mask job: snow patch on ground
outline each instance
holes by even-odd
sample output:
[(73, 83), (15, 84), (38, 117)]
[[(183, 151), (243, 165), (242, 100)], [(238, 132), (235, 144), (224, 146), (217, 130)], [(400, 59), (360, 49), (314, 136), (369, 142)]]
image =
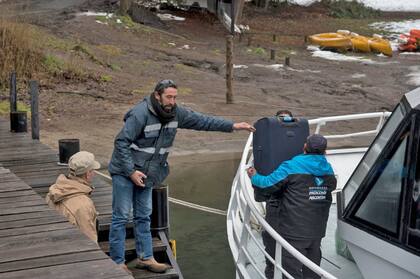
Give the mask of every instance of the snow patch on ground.
[(324, 51), (315, 46), (308, 46), (308, 50), (312, 51), (312, 56), (317, 57), (329, 60), (338, 61), (342, 61), (361, 62), (371, 64), (375, 63), (373, 60), (369, 59), (359, 56), (353, 56), (345, 55), (343, 54), (330, 51)]
[(184, 17), (180, 17), (169, 14), (162, 14), (158, 13), (157, 15), (161, 20), (166, 21), (174, 20), (177, 21), (185, 21), (185, 18)]
[(112, 18), (113, 16), (113, 14), (111, 13), (99, 12), (95, 12), (90, 11), (86, 12), (79, 13), (76, 15), (83, 16), (105, 16), (107, 18)]
[(382, 30), (395, 34), (401, 34), (406, 33), (408, 34), (411, 29), (420, 29), (420, 20), (405, 20), (407, 21), (393, 22), (378, 22), (370, 24), (370, 28), (371, 27)]
[(363, 78), (366, 77), (366, 74), (356, 73), (351, 76), (351, 77), (355, 79)]
[(275, 64), (269, 65), (257, 64), (253, 64), (253, 66), (257, 67), (261, 67), (274, 70), (278, 71), (279, 70), (284, 67), (283, 64)]
[(338, 61), (359, 62), (363, 64), (377, 64), (375, 65), (393, 64), (398, 63), (397, 61), (383, 62), (376, 61), (360, 56), (355, 56), (338, 53), (330, 51), (326, 51), (322, 50), (316, 46), (311, 46), (311, 45), (307, 47), (307, 49), (312, 52), (312, 56), (322, 58), (327, 60)]
[(420, 52), (401, 52), (400, 55), (420, 55)]
[(321, 71), (319, 70), (302, 69), (297, 69), (290, 67), (288, 67), (287, 70), (295, 72), (300, 72), (300, 73), (304, 72), (315, 73), (321, 73)]
[(407, 77), (409, 77), (408, 81), (407, 82), (408, 84), (416, 86), (420, 86), (420, 66), (412, 66), (408, 69), (412, 72), (408, 74)]
[[(420, 11), (420, 0), (385, 0), (387, 1), (381, 0), (357, 0), (360, 2), (366, 5), (366, 6), (385, 11)], [(289, 3), (293, 3), (298, 5), (307, 6), (311, 4), (316, 2), (320, 2), (320, 0), (288, 0)], [(350, 1), (352, 0), (347, 0)]]

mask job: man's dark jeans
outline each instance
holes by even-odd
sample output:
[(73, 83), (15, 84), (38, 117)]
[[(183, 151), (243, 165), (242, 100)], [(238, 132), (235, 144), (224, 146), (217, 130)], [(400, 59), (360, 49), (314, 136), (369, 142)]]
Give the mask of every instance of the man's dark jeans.
[[(287, 242), (288, 242), (296, 249), (316, 264), (319, 265), (321, 260), (321, 251), (320, 249), (321, 239), (293, 239), (284, 237)], [(316, 279), (320, 277), (307, 268), (284, 249), (282, 249), (282, 266), (293, 278), (300, 279)], [(279, 231), (279, 223), (277, 211), (279, 210), (279, 201), (268, 201), (266, 207), (266, 221), (272, 226), (274, 230)], [(266, 251), (274, 260), (275, 256), (276, 244), (273, 238), (265, 231), (262, 231), (262, 236)], [(265, 274), (268, 279), (272, 279), (274, 276), (274, 265), (266, 258), (266, 263)], [(283, 278), (287, 278), (285, 275)]]

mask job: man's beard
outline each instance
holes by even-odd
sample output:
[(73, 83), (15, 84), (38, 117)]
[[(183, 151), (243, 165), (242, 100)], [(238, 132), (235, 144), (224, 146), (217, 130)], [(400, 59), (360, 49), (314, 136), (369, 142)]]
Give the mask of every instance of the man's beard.
[(169, 113), (172, 112), (173, 108), (173, 106), (171, 105), (161, 105), (161, 106), (164, 111)]

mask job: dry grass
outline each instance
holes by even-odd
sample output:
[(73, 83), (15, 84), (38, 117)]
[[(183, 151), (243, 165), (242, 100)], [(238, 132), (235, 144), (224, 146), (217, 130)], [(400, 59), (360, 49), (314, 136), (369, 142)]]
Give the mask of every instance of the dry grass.
[(18, 77), (26, 79), (33, 78), (33, 75), (41, 68), (43, 56), (37, 39), (35, 38), (37, 33), (35, 31), (30, 25), (7, 21), (0, 19), (0, 84), (5, 85), (7, 83), (9, 76), (12, 71), (16, 71)]

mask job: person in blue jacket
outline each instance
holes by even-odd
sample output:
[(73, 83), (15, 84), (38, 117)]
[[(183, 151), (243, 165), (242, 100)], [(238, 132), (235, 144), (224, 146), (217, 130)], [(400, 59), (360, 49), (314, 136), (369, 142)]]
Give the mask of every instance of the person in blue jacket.
[[(337, 182), (332, 168), (326, 158), (325, 153), (327, 146), (327, 139), (318, 133), (308, 137), (303, 148), (304, 152), (281, 164), (270, 174), (266, 176), (257, 173), (255, 168), (251, 167), (247, 171), (253, 185), (262, 188), (276, 187), (277, 192), (282, 192), (274, 202), (277, 207), (277, 212), (271, 212), (270, 216), (266, 216), (267, 222), (286, 240), (295, 248), (319, 266), (322, 256), (320, 247), (321, 240), (325, 235), (332, 197), (331, 193), (336, 187)], [(294, 278), (319, 278), (319, 276), (307, 268), (284, 249), (282, 249), (282, 267)], [(271, 256), (275, 256), (275, 242), (273, 247), (266, 247)], [(267, 277), (272, 279), (274, 270), (271, 265), (271, 270), (266, 270)]]
[(152, 245), (152, 238), (150, 230), (150, 216), (152, 212), (152, 187), (160, 186), (169, 173), (167, 158), (178, 128), (211, 131), (231, 132), (237, 130), (255, 131), (254, 127), (245, 122), (237, 123), (223, 119), (198, 113), (176, 104), (177, 92), (177, 85), (171, 80), (161, 80), (156, 85), (153, 93), (127, 112), (124, 118), (124, 126), (115, 139), (113, 153), (109, 167), (109, 171), (112, 177), (113, 190), (112, 199), (112, 218), (109, 237), (111, 258), (129, 272), (125, 263), (125, 241), (126, 233), (125, 226), (128, 221), (130, 210), (133, 209), (133, 217), (135, 231), (136, 251), (138, 258), (137, 267), (149, 270), (153, 272), (164, 272), (170, 267), (156, 261), (153, 256)]

